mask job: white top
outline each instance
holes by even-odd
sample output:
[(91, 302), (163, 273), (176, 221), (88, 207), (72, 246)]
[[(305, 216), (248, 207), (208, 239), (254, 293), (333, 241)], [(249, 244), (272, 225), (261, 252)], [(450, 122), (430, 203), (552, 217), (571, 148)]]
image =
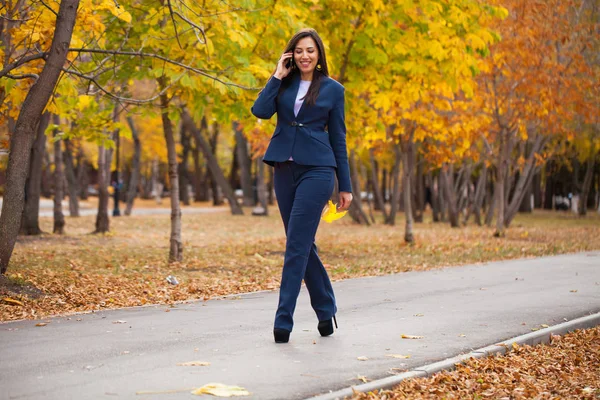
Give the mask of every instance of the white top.
[[(311, 81), (300, 80), (300, 84), (299, 87), (294, 106), (294, 115), (297, 116), (300, 109), (304, 101), (304, 97), (305, 97), (307, 93), (311, 83)], [(293, 162), (293, 160), (292, 156), (288, 159)]]
[(305, 95), (307, 93), (311, 83), (311, 81), (307, 81), (301, 80), (295, 102), (294, 107), (294, 113), (296, 117), (303, 103)]

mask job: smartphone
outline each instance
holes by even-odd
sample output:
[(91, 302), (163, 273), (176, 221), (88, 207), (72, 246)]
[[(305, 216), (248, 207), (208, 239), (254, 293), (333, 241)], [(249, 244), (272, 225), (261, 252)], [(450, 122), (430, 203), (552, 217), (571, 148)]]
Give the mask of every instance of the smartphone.
[(285, 65), (285, 66), (287, 69), (295, 67), (294, 66), (294, 64), (293, 57), (289, 59), (288, 60)]

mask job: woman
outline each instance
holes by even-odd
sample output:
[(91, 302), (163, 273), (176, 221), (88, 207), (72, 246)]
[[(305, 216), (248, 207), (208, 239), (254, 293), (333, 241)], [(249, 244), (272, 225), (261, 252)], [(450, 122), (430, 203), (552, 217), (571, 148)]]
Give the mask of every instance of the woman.
[(323, 336), (331, 335), (334, 331), (333, 324), (337, 310), (332, 286), (326, 271), (318, 256), (314, 241), (323, 208), (331, 196), (334, 186), (334, 175), (337, 175), (340, 194), (339, 209), (347, 209), (352, 201), (344, 116), (344, 87), (329, 76), (324, 46), (320, 37), (314, 29), (303, 29), (293, 36), (279, 60), (275, 71), (253, 105), (252, 112), (257, 118), (270, 119), (277, 112), (277, 126), (262, 161), (274, 167), (274, 187), (287, 237), (279, 300), (274, 326), (275, 343), (287, 343), (293, 327), (293, 315), (303, 278), (310, 295), (311, 304), (317, 315), (319, 332)]

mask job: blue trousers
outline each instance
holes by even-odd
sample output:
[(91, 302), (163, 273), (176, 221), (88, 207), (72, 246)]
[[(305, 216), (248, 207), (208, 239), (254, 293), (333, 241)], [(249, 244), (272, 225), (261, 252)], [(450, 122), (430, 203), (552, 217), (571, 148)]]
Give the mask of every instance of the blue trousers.
[(323, 209), (333, 192), (335, 171), (333, 167), (312, 166), (300, 165), (289, 161), (275, 164), (274, 175), (274, 187), (287, 238), (278, 307), (275, 319), (274, 327), (291, 331), (293, 327), (293, 315), (303, 278), (310, 296), (311, 304), (319, 321), (331, 319), (337, 311), (333, 289), (330, 280), (317, 252), (317, 248), (314, 242)]

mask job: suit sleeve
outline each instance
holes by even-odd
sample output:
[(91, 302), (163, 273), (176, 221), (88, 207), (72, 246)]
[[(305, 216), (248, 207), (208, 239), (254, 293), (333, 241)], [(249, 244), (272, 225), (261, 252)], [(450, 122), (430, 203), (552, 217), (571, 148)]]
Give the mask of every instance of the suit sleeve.
[(276, 98), (282, 81), (276, 77), (272, 76), (267, 83), (263, 90), (260, 92), (251, 109), (252, 114), (261, 119), (270, 119), (277, 110), (276, 107)]
[(340, 192), (352, 192), (348, 159), (348, 155), (346, 141), (346, 131), (344, 106), (345, 102), (344, 90), (342, 87), (341, 93), (330, 112), (328, 124), (329, 137), (335, 157), (337, 165), (336, 171)]

